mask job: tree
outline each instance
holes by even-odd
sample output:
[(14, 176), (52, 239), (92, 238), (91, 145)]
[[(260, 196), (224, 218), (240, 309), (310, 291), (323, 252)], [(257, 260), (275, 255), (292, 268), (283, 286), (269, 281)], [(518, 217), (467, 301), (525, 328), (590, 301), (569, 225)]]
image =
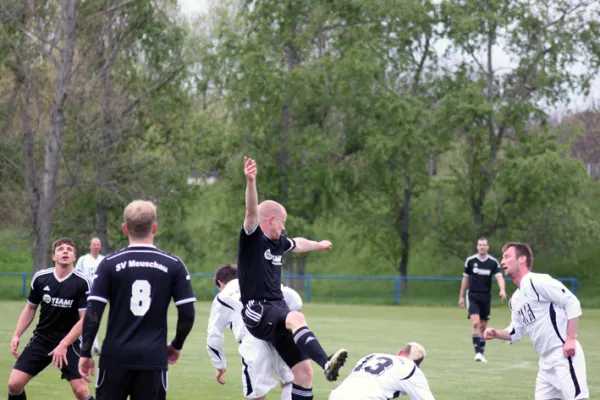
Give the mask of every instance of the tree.
[[(489, 236), (505, 226), (505, 221), (496, 219), (510, 203), (496, 201), (495, 183), (502, 165), (503, 148), (506, 142), (521, 142), (534, 130), (545, 129), (548, 118), (543, 106), (567, 102), (570, 92), (587, 92), (590, 80), (598, 64), (597, 40), (600, 34), (599, 25), (592, 17), (598, 10), (598, 5), (592, 2), (559, 0), (550, 3), (540, 0), (526, 2), (515, 0), (449, 0), (442, 3), (445, 29), (450, 42), (445, 55), (458, 60), (454, 66), (447, 66), (452, 77), (450, 84), (454, 99), (446, 110), (447, 125), (462, 141), (462, 162), (453, 165), (456, 182), (456, 194), (462, 198), (471, 210), (473, 229), (457, 232), (463, 243), (479, 235)], [(572, 67), (577, 64), (583, 65), (583, 72), (577, 73)]]

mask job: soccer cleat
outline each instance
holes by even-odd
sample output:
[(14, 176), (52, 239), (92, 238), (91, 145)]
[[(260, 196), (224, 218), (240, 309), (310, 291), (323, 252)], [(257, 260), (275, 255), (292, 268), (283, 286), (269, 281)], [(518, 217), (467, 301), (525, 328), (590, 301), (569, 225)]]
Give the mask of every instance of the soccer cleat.
[(488, 362), (487, 360), (482, 353), (476, 353), (475, 358), (474, 356), (474, 361), (479, 362), (487, 363)]
[(327, 381), (336, 381), (339, 375), (339, 369), (344, 365), (347, 358), (347, 351), (344, 349), (340, 349), (335, 353), (331, 356), (325, 365), (324, 371)]

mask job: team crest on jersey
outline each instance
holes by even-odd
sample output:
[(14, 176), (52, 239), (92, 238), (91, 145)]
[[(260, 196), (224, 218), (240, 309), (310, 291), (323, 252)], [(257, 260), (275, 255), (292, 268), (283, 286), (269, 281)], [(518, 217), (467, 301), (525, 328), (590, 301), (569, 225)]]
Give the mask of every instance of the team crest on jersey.
[(267, 249), (264, 254), (265, 259), (271, 261), (274, 266), (281, 266), (282, 264), (282, 256), (280, 255), (272, 255), (270, 249)]
[(489, 270), (476, 268), (477, 264), (473, 264), (475, 265), (475, 268), (473, 268), (473, 273), (480, 275), (484, 275), (489, 276), (491, 273), (491, 271)]
[(72, 299), (52, 298), (50, 295), (46, 294), (42, 297), (42, 299), (45, 303), (49, 304), (54, 307), (65, 308), (71, 308), (73, 304), (74, 300)]

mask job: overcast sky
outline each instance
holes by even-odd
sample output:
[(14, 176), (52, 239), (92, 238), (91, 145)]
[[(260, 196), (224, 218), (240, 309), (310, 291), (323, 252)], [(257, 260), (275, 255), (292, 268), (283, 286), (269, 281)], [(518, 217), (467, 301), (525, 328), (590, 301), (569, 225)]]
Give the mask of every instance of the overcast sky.
[[(182, 13), (191, 16), (195, 14), (207, 12), (211, 3), (219, 0), (178, 0)], [(572, 103), (568, 108), (580, 110), (587, 108), (592, 102), (594, 97), (600, 100), (600, 72), (593, 83), (590, 97), (577, 96), (573, 96)], [(558, 107), (562, 112), (566, 111), (564, 107)], [(493, 57), (497, 59), (507, 58), (508, 57)]]

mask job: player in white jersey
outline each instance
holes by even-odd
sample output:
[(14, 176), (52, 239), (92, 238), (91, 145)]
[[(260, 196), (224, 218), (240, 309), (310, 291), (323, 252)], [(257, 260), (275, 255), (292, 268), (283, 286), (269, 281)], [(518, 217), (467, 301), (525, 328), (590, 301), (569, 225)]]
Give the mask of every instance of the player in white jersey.
[(413, 400), (435, 400), (429, 387), (427, 379), (419, 367), (425, 356), (425, 350), (419, 343), (410, 342), (395, 355), (380, 353), (370, 354), (360, 359), (349, 376), (342, 382), (340, 386), (331, 392), (328, 400), (387, 400), (405, 396)]
[(587, 385), (585, 356), (582, 347), (576, 339), (576, 333), (579, 317), (582, 313), (579, 300), (559, 281), (549, 275), (531, 272), (533, 257), (531, 249), (524, 243), (507, 243), (503, 249), (503, 257), (501, 263), (506, 275), (512, 278), (517, 287), (509, 303), (511, 311), (511, 324), (504, 330), (489, 328), (485, 331), (486, 339), (501, 339), (513, 343), (520, 340), (527, 334), (532, 342), (534, 349), (539, 356), (539, 370), (536, 381), (535, 400), (562, 399), (589, 399), (589, 393)]
[[(225, 384), (223, 377), (227, 367), (225, 355), (223, 350), (224, 336), (223, 330), (227, 327), (231, 329), (239, 346), (238, 350), (242, 360), (242, 381), (244, 397), (255, 399), (264, 399), (267, 393), (277, 385), (276, 375), (282, 386), (281, 400), (291, 400), (293, 373), (270, 343), (254, 338), (247, 330), (241, 318), (242, 304), (236, 266), (229, 264), (219, 267), (215, 275), (215, 283), (221, 290), (214, 300), (211, 309), (208, 326), (207, 348), (213, 367), (217, 369), (216, 378), (219, 383)], [(302, 301), (297, 292), (290, 288), (282, 286), (285, 301), (291, 310), (298, 311), (302, 306)]]
[[(90, 246), (90, 252), (84, 255), (79, 258), (76, 264), (75, 269), (80, 271), (90, 278), (93, 282), (95, 276), (96, 270), (101, 261), (103, 260), (104, 256), (100, 254), (102, 247), (100, 239), (96, 237), (91, 239)], [(100, 354), (100, 350), (98, 338), (97, 336), (94, 340), (92, 349), (95, 354), (98, 355)]]

